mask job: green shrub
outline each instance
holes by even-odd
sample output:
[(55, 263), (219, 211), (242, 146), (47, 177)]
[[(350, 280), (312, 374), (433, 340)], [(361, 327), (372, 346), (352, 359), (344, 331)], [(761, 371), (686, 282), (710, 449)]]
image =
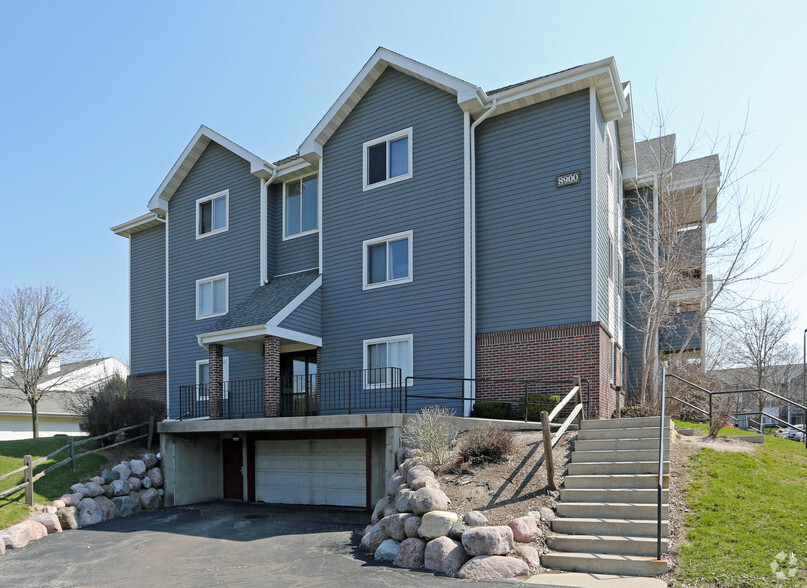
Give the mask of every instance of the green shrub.
[(528, 420), (533, 421), (540, 421), (540, 412), (544, 411), (551, 412), (561, 400), (561, 396), (548, 394), (532, 394), (527, 396), (528, 406), (523, 401), (523, 396), (521, 402), (519, 402), (519, 407), (518, 412), (519, 420), (523, 420), (525, 415), (525, 407), (529, 406), (528, 416)]
[(623, 418), (634, 418), (648, 416), (653, 416), (645, 407), (639, 406), (624, 406), (620, 408), (620, 416)]
[(459, 443), (459, 449), (462, 457), (474, 463), (481, 463), (489, 461), (499, 461), (512, 452), (514, 445), (514, 436), (513, 432), (492, 424), (488, 424), (483, 426), (468, 430), (462, 436)]
[(473, 417), (503, 420), (509, 418), (510, 403), (498, 401), (478, 401), (474, 403), (472, 414)]
[(401, 431), (401, 440), (405, 446), (420, 450), (426, 465), (434, 471), (437, 472), (451, 465), (456, 460), (453, 445), (458, 435), (458, 430), (452, 419), (454, 412), (436, 405), (422, 408), (418, 413), (407, 417)]

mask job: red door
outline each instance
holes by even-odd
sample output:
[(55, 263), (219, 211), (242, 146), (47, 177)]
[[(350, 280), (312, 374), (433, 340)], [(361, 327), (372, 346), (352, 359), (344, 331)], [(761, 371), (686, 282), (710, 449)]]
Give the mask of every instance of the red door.
[(223, 495), (224, 499), (237, 500), (243, 500), (243, 475), (242, 468), (243, 464), (242, 443), (241, 439), (225, 439), (222, 441), (223, 459)]

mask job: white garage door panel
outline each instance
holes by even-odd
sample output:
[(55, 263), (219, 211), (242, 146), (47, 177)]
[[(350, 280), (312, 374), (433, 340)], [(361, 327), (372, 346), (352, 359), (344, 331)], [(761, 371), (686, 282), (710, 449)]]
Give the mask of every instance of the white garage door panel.
[(362, 439), (324, 439), (318, 440), (258, 441), (255, 446), (256, 499), (263, 502), (289, 504), (307, 504), (362, 507), (366, 505), (366, 441)]

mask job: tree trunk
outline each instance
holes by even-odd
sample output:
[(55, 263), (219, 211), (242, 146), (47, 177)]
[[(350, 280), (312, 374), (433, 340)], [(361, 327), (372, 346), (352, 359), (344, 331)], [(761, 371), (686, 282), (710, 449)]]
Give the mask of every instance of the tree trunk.
[(38, 414), (38, 410), (37, 403), (31, 403), (32, 424), (33, 436), (35, 439), (39, 438), (39, 429)]

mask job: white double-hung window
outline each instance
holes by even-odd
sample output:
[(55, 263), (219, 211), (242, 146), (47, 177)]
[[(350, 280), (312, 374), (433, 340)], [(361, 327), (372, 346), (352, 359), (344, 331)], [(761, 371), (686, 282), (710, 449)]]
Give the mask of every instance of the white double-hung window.
[[(209, 371), (209, 359), (196, 361), (196, 400), (209, 400), (209, 386), (210, 382)], [(225, 355), (222, 359), (223, 375), (223, 386), (222, 395), (225, 400), (228, 396), (229, 370), (229, 357)]]
[(222, 315), (227, 313), (228, 309), (228, 275), (230, 274), (226, 273), (202, 279), (196, 281), (196, 319), (208, 318)]
[(229, 191), (225, 190), (196, 200), (196, 238), (198, 239), (219, 233), (224, 232), (228, 230), (228, 207)]
[[(403, 384), (406, 377), (412, 375), (413, 355), (413, 334), (403, 335), (383, 338), (364, 340), (364, 367), (366, 375), (365, 380), (366, 387), (383, 387), (395, 384)], [(401, 379), (398, 383), (396, 372), (388, 368), (400, 368)]]
[(413, 278), (412, 266), (413, 234), (412, 230), (363, 241), (363, 290), (403, 283), (411, 282)]
[(363, 190), (367, 190), (410, 178), (412, 177), (412, 127), (363, 143)]
[(301, 178), (284, 183), (283, 210), (283, 224), (284, 228), (283, 239), (293, 238), (316, 232), (318, 228), (318, 175)]

